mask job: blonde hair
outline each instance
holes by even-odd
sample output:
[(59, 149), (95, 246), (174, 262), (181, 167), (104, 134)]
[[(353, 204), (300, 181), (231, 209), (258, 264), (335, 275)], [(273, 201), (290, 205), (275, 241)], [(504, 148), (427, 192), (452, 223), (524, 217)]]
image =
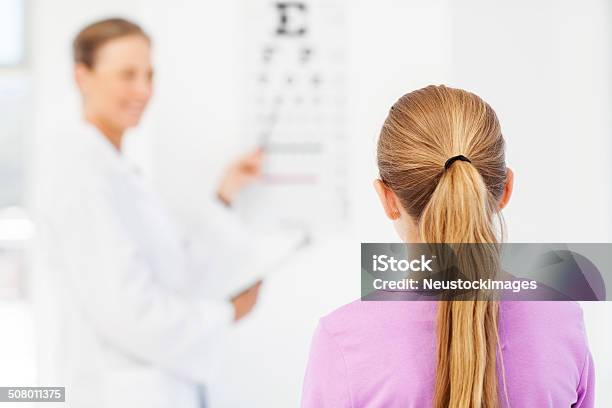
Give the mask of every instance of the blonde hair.
[[(506, 172), (504, 153), (504, 142), (498, 120), (492, 108), (479, 97), (466, 91), (442, 86), (429, 86), (404, 95), (393, 105), (383, 125), (378, 144), (377, 160), (381, 179), (398, 197), (406, 211), (417, 223), (421, 240), (430, 243), (499, 243), (501, 231), (496, 230), (494, 217), (505, 186)], [(440, 408), (499, 407), (496, 355), (498, 347), (498, 302), (477, 300), (473, 296), (470, 300), (444, 300), (439, 302), (437, 322), (437, 366), (433, 407)], [(472, 264), (472, 270), (480, 270), (478, 261), (494, 255), (495, 246), (484, 245), (473, 251), (490, 252), (486, 254), (464, 253), (462, 263)], [(456, 160), (445, 169), (447, 160), (458, 155), (464, 155), (470, 161)]]

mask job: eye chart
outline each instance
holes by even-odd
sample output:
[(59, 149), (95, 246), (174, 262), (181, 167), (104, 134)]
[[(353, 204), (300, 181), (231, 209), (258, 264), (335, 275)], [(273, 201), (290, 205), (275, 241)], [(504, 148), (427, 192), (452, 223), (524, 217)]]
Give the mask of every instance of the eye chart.
[(245, 49), (246, 94), (248, 99), (245, 135), (255, 137), (266, 153), (262, 179), (244, 194), (240, 207), (246, 218), (258, 224), (305, 227), (316, 230), (338, 227), (345, 223), (347, 215), (347, 178), (346, 57), (346, 6), (344, 0), (314, 0), (292, 1), (247, 0), (243, 2), (246, 15), (244, 34), (248, 45)]

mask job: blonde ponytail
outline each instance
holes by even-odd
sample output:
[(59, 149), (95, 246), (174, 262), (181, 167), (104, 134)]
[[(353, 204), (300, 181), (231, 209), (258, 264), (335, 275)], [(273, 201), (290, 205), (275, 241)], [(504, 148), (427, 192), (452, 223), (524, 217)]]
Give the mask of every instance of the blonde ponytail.
[[(477, 295), (471, 294), (467, 300), (440, 301), (438, 308), (437, 331), (438, 347), (436, 389), (434, 403), (435, 408), (451, 407), (464, 408), (481, 407), (498, 408), (496, 363), (498, 303), (494, 301), (474, 300)], [(494, 205), (482, 178), (471, 163), (456, 162), (445, 172), (422, 215), (419, 225), (420, 235), (425, 242), (436, 243), (494, 243), (498, 241), (493, 227)], [(483, 265), (497, 259), (496, 253), (486, 253), (495, 250), (495, 246), (483, 245), (459, 245), (454, 249), (461, 272), (469, 279), (488, 278), (484, 273), (496, 273), (495, 265)]]
[[(417, 222), (421, 239), (429, 243), (444, 243), (456, 246), (457, 259), (461, 272), (469, 278), (486, 278), (497, 272), (497, 244), (500, 240), (494, 219), (505, 181), (504, 142), (495, 113), (481, 98), (468, 92), (443, 86), (431, 86), (405, 95), (392, 108), (381, 132), (378, 147), (378, 163), (381, 177), (400, 199), (405, 209)], [(445, 300), (439, 302), (437, 324), (437, 365), (433, 407), (438, 408), (499, 408), (497, 372), (498, 330), (498, 302), (481, 299), (472, 295), (466, 300)], [(447, 159), (461, 154), (466, 160), (457, 160), (446, 166)], [(459, 245), (464, 243), (481, 243), (491, 245)]]

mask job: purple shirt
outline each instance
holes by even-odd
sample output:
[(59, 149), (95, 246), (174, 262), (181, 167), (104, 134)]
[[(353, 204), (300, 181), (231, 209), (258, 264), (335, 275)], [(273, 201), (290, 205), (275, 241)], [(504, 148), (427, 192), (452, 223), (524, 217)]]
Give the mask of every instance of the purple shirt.
[[(437, 301), (354, 301), (321, 319), (314, 335), (303, 387), (302, 407), (333, 408), (356, 407), (432, 407), (436, 364), (436, 319)], [(499, 332), (509, 401), (512, 408), (536, 408), (594, 407), (594, 369), (586, 338), (581, 307), (576, 302), (501, 302), (500, 307)], [(500, 375), (499, 381), (502, 406), (507, 407), (503, 397), (503, 387)]]

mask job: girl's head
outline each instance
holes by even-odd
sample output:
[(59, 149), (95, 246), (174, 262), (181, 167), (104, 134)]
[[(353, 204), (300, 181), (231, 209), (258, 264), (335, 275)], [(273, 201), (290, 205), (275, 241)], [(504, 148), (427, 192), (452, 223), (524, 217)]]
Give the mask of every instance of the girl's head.
[(73, 42), (73, 54), (75, 66), (75, 78), (83, 99), (86, 115), (110, 131), (116, 133), (122, 133), (126, 129), (137, 125), (152, 94), (152, 80), (153, 72), (151, 60), (150, 38), (139, 26), (126, 20), (116, 18), (96, 22), (82, 29)]
[[(499, 239), (493, 217), (508, 203), (512, 190), (513, 172), (505, 166), (504, 142), (495, 112), (480, 97), (468, 92), (443, 86), (429, 86), (403, 96), (393, 105), (383, 126), (378, 144), (378, 162), (380, 177), (375, 186), (387, 215), (392, 219), (401, 238), (406, 242), (447, 243), (451, 244), (472, 243), (482, 244), (497, 243)], [(493, 301), (469, 300), (445, 300), (438, 303), (437, 334), (437, 363), (433, 407), (438, 408), (459, 408), (480, 407), (495, 408), (499, 406), (496, 361), (499, 344), (497, 331), (498, 303)], [(458, 262), (465, 270), (484, 275), (495, 272), (494, 268), (481, 267), (497, 255), (493, 245), (466, 245), (457, 252)]]
[[(377, 155), (380, 179), (374, 183), (387, 215), (394, 221), (399, 235), (405, 242), (494, 242), (493, 216), (507, 204), (512, 191), (513, 172), (506, 167), (504, 157), (504, 141), (496, 115), (492, 108), (478, 96), (463, 90), (440, 86), (429, 86), (404, 95), (392, 107), (383, 125), (379, 139)], [(465, 156), (469, 161), (455, 160), (445, 169), (448, 160), (459, 155)]]

